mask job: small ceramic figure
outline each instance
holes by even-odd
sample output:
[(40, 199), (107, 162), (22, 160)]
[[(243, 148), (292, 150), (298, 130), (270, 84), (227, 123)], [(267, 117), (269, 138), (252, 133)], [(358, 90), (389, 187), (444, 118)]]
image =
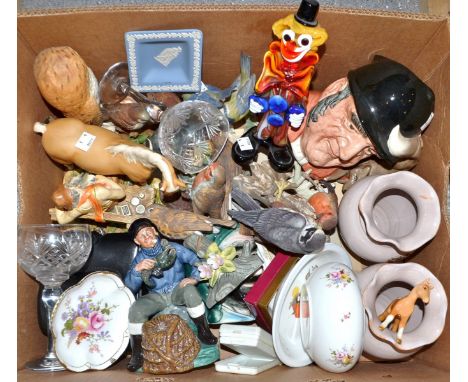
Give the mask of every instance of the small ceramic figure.
[(254, 93), (255, 79), (256, 75), (251, 73), (251, 57), (241, 51), (240, 66), (240, 74), (229, 87), (223, 90), (211, 85), (205, 85), (205, 89), (198, 93), (188, 93), (183, 95), (183, 100), (199, 100), (207, 102), (224, 112), (230, 123), (238, 122), (245, 117), (249, 110), (249, 97)]
[(119, 127), (127, 131), (131, 131), (140, 129), (148, 123), (154, 124), (159, 122), (162, 112), (167, 108), (163, 102), (152, 100), (131, 88), (129, 84), (128, 71), (128, 64), (124, 62), (120, 62), (113, 65), (107, 70), (99, 84), (99, 94), (101, 102), (101, 107), (104, 113), (104, 119), (109, 119)]
[(176, 175), (172, 164), (165, 158), (142, 145), (137, 144), (123, 136), (98, 126), (86, 124), (76, 119), (70, 118), (59, 118), (47, 124), (37, 122), (34, 126), (34, 131), (42, 134), (42, 144), (47, 154), (55, 161), (61, 164), (68, 165), (73, 164), (90, 173), (102, 175), (126, 175), (131, 180), (137, 183), (144, 183), (149, 179), (154, 168), (159, 168), (163, 176), (163, 183), (161, 188), (162, 192), (173, 193), (186, 186)]
[(149, 213), (147, 216), (157, 227), (159, 232), (171, 239), (184, 239), (197, 231), (208, 232), (212, 232), (214, 224), (227, 227), (232, 227), (237, 224), (235, 221), (218, 219), (204, 216), (188, 211), (170, 208), (158, 205), (155, 205), (151, 208), (149, 208)]
[(275, 194), (278, 190), (277, 183), (287, 181), (289, 173), (280, 173), (274, 170), (268, 160), (259, 160), (249, 163), (250, 174), (245, 174), (247, 173), (240, 174), (233, 178), (233, 185), (241, 189), (255, 199), (260, 200), (265, 203), (269, 203), (270, 198), (275, 198)]
[(47, 102), (60, 111), (67, 117), (76, 118), (85, 123), (89, 123), (100, 124), (102, 117), (99, 104), (99, 98), (97, 92), (98, 82), (92, 71), (78, 53), (70, 47), (66, 46), (60, 47), (53, 47), (42, 50), (37, 56), (34, 63), (34, 75), (41, 94)]
[(268, 161), (254, 162), (249, 164), (251, 171), (251, 175), (241, 174), (233, 178), (233, 185), (267, 207), (286, 208), (299, 212), (311, 219), (316, 220), (317, 216), (312, 205), (308, 203), (306, 199), (296, 194), (292, 194), (283, 191), (291, 189), (295, 189), (296, 185), (290, 183), (290, 173), (278, 173), (272, 168)]
[(320, 227), (312, 220), (300, 213), (281, 208), (268, 208), (264, 209), (254, 200), (249, 196), (238, 189), (234, 187), (231, 194), (232, 198), (244, 211), (238, 211), (230, 210), (229, 213), (234, 219), (252, 228), (264, 239), (269, 242), (286, 251), (299, 254), (304, 254), (319, 251), (323, 248), (326, 240), (326, 236)]
[(52, 198), (56, 207), (52, 212), (59, 224), (66, 224), (71, 222), (78, 217), (93, 212), (94, 212), (96, 222), (104, 222), (103, 212), (109, 209), (117, 200), (122, 200), (125, 196), (125, 192), (122, 187), (111, 179), (101, 175), (96, 175), (85, 173), (81, 173), (67, 172), (64, 178), (64, 183), (59, 186), (53, 193)]
[(207, 214), (211, 217), (219, 219), (221, 218), (221, 210), (225, 195), (226, 187), (226, 175), (224, 167), (216, 162), (210, 165), (209, 167), (197, 174), (193, 183), (191, 191), (192, 207), (194, 212), (201, 215)]
[(418, 299), (422, 300), (424, 304), (428, 304), (430, 300), (430, 291), (434, 288), (429, 279), (427, 279), (418, 284), (411, 290), (409, 294), (401, 298), (396, 299), (392, 301), (382, 314), (378, 316), (379, 320), (383, 323), (379, 327), (380, 330), (384, 330), (392, 322), (391, 330), (397, 333), (397, 344), (402, 344), (402, 338), (405, 327), (414, 310), (414, 307)]
[[(447, 311), (447, 296), (441, 282), (425, 267), (417, 263), (407, 262), (400, 264), (377, 264), (369, 266), (357, 274), (360, 289), (368, 323), (365, 325), (364, 348), (365, 355), (375, 360), (393, 361), (407, 359), (423, 347), (432, 343), (438, 339), (444, 330)], [(411, 290), (427, 278), (433, 286), (430, 293), (430, 303), (424, 306), (420, 304), (413, 305), (414, 310), (411, 315), (411, 319), (406, 323), (404, 341), (398, 342), (396, 336), (389, 330), (382, 330), (378, 328), (383, 324), (379, 318), (391, 302), (406, 295), (411, 294)]]
[(292, 168), (294, 159), (288, 145), (288, 138), (287, 134), (289, 127), (296, 129), (300, 127), (305, 115), (305, 107), (310, 85), (319, 56), (317, 52), (318, 47), (324, 44), (328, 37), (326, 30), (318, 25), (316, 18), (319, 8), (319, 3), (314, 0), (303, 0), (297, 12), (275, 22), (272, 27), (273, 33), (279, 40), (271, 43), (268, 51), (264, 57), (263, 71), (258, 80), (255, 88), (256, 94), (250, 97), (250, 112), (262, 114), (263, 118), (255, 135), (254, 130), (250, 130), (242, 139), (250, 141), (246, 149), (240, 139), (233, 147), (233, 159), (240, 164), (248, 163), (254, 158), (259, 147), (260, 142), (269, 139), (269, 158), (274, 168), (280, 171), (287, 171)]
[(312, 206), (316, 215), (317, 221), (325, 231), (329, 231), (333, 229), (337, 226), (338, 222), (338, 199), (333, 186), (329, 182), (322, 181), (321, 185), (325, 186), (323, 192), (322, 190), (315, 193), (308, 199), (308, 203)]
[(251, 57), (242, 52), (241, 51), (240, 66), (240, 74), (236, 79), (234, 83), (235, 84), (234, 89), (223, 105), (223, 110), (230, 123), (234, 123), (239, 121), (246, 116), (249, 111), (249, 98), (254, 92), (254, 90), (256, 75), (251, 73)]
[(434, 95), (431, 89), (406, 67), (387, 58), (376, 56), (372, 63), (349, 72), (346, 78), (339, 79), (330, 85), (322, 92), (310, 92), (307, 107), (308, 116), (298, 131), (289, 131), (288, 135), (295, 158), (314, 179), (331, 178), (336, 172), (353, 167), (363, 160), (375, 156), (381, 159), (391, 167), (401, 160), (418, 158), (422, 147), (421, 135), (432, 119), (434, 107)]
[[(164, 271), (161, 278), (151, 277), (155, 287), (149, 289), (149, 293), (138, 298), (129, 310), (129, 332), (131, 336), (132, 356), (128, 366), (129, 371), (135, 371), (141, 368), (143, 363), (142, 352), (142, 326), (150, 317), (159, 312), (171, 304), (186, 306), (188, 313), (197, 327), (197, 333), (199, 340), (206, 344), (212, 345), (217, 343), (217, 339), (210, 331), (205, 315), (205, 306), (195, 286), (201, 278), (196, 267), (192, 268), (191, 276), (187, 278), (184, 272), (184, 264), (195, 265), (199, 260), (195, 253), (179, 244), (171, 242), (168, 244), (176, 250), (177, 255), (172, 267)], [(158, 233), (150, 219), (141, 218), (134, 221), (129, 228), (129, 233), (139, 248), (137, 254), (132, 262), (131, 267), (125, 278), (125, 285), (135, 294), (139, 292), (143, 283), (141, 272), (146, 269), (153, 269), (156, 257), (163, 251)]]

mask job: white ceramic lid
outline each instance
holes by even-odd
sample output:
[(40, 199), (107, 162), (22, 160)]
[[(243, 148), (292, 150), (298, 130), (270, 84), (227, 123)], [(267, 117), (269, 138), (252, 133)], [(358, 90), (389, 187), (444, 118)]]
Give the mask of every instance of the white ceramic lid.
[(301, 289), (300, 303), (300, 317), (302, 345), (314, 362), (322, 368), (332, 372), (344, 372), (350, 369), (357, 363), (362, 352), (365, 326), (365, 316), (359, 286), (356, 277), (350, 268), (342, 263), (336, 262), (322, 265), (309, 277), (307, 277)]
[(303, 256), (290, 271), (280, 286), (275, 301), (273, 316), (272, 334), (275, 352), (282, 363), (291, 367), (302, 367), (311, 364), (313, 361), (309, 356), (302, 345), (300, 328), (299, 309), (299, 304), (297, 304), (296, 297), (299, 297), (301, 288), (305, 281), (319, 266), (332, 262), (339, 262), (351, 267), (351, 261), (346, 251), (339, 245), (332, 243), (326, 243), (323, 250), (318, 253)]
[(54, 309), (51, 319), (51, 325), (56, 353), (59, 360), (67, 369), (78, 372), (93, 369), (101, 370), (106, 368), (116, 361), (128, 346), (129, 339), (128, 326), (128, 311), (135, 299), (132, 293), (115, 274), (107, 272), (95, 272), (82, 279), (80, 283), (67, 289), (61, 296)]

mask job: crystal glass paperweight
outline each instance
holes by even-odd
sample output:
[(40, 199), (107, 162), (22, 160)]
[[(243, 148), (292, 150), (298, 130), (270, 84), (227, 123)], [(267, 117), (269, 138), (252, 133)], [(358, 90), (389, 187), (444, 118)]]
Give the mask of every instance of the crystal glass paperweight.
[(50, 329), (50, 319), (55, 304), (62, 293), (61, 285), (74, 273), (78, 271), (86, 262), (90, 253), (92, 245), (92, 240), (89, 225), (79, 224), (60, 225), (56, 223), (46, 225), (19, 225), (18, 230), (17, 241), (18, 263), (25, 272), (34, 277), (44, 286), (42, 294), (42, 302), (47, 309), (48, 321), (48, 349), (44, 357), (25, 366), (36, 371), (58, 371), (66, 369), (58, 360), (54, 351), (53, 340)]
[(161, 152), (172, 164), (176, 168), (186, 174), (194, 174), (200, 172), (216, 160), (224, 147), (228, 137), (229, 123), (225, 115), (215, 107), (206, 101), (184, 101), (170, 108), (163, 113), (158, 131), (158, 141)]

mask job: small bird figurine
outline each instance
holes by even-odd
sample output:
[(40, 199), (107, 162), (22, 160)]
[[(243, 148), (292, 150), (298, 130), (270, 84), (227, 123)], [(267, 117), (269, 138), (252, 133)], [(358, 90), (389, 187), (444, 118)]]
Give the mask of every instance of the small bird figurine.
[(207, 214), (208, 216), (219, 219), (221, 218), (221, 209), (224, 199), (225, 194), (226, 178), (225, 170), (223, 166), (215, 162), (204, 170), (197, 174), (192, 185), (191, 195), (193, 211), (198, 214), (203, 215)]
[(250, 95), (254, 94), (254, 89), (256, 77), (255, 74), (251, 74), (251, 57), (241, 52), (240, 67), (240, 74), (229, 87), (223, 90), (214, 86), (206, 84), (204, 85), (205, 89), (203, 91), (194, 94), (190, 93), (181, 95), (184, 100), (199, 100), (207, 102), (219, 109), (222, 109), (230, 123), (236, 122), (242, 119), (249, 112), (249, 99)]
[(234, 84), (227, 88), (223, 90), (215, 86), (207, 84), (203, 84), (205, 89), (197, 93), (187, 93), (182, 95), (182, 99), (185, 101), (196, 101), (194, 100), (204, 101), (209, 103), (216, 107), (216, 108), (221, 109), (223, 106), (222, 100), (230, 95), (233, 90), (232, 86), (235, 85)]
[(149, 210), (148, 218), (155, 224), (160, 233), (170, 239), (177, 240), (183, 240), (192, 234), (200, 231), (205, 232), (212, 232), (214, 224), (227, 227), (234, 227), (238, 222), (231, 220), (222, 220), (204, 216), (188, 211), (170, 208), (154, 204)]
[(229, 214), (234, 219), (252, 228), (265, 240), (286, 251), (299, 254), (305, 254), (322, 250), (326, 240), (326, 236), (322, 229), (312, 220), (300, 213), (288, 209), (278, 208), (269, 208), (263, 209), (253, 198), (235, 187), (232, 189), (231, 198), (245, 211), (238, 211), (230, 210)]
[(246, 116), (249, 111), (249, 97), (254, 93), (254, 89), (256, 77), (255, 74), (251, 74), (251, 57), (242, 52), (240, 60), (240, 74), (234, 83), (238, 83), (234, 90), (230, 96), (230, 99), (224, 103), (224, 112), (230, 122), (233, 123), (239, 121)]
[(312, 195), (308, 200), (308, 204), (313, 207), (319, 223), (325, 231), (329, 231), (335, 228), (338, 222), (338, 199), (336, 194), (334, 188), (331, 183), (325, 181), (321, 181), (320, 184), (322, 188), (317, 192)]

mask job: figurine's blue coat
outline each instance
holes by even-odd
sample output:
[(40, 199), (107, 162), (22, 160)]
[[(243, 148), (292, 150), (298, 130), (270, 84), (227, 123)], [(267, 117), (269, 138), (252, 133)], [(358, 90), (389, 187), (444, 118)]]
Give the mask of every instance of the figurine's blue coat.
[[(188, 264), (192, 265), (192, 271), (190, 277), (200, 280), (198, 268), (193, 265), (200, 260), (194, 252), (177, 243), (169, 242), (169, 244), (177, 251), (177, 257), (173, 266), (169, 269), (164, 271), (162, 278), (156, 278), (155, 276), (151, 276), (151, 280), (155, 282), (156, 286), (148, 291), (150, 292), (164, 294), (170, 293), (179, 283), (185, 277), (184, 264)], [(124, 282), (127, 287), (135, 294), (140, 290), (143, 283), (140, 272), (135, 270), (135, 266), (143, 260), (146, 259), (153, 259), (161, 253), (163, 249), (160, 243), (160, 238), (155, 247), (154, 256), (148, 255), (144, 250), (139, 249), (131, 264), (131, 267), (126, 276)]]

